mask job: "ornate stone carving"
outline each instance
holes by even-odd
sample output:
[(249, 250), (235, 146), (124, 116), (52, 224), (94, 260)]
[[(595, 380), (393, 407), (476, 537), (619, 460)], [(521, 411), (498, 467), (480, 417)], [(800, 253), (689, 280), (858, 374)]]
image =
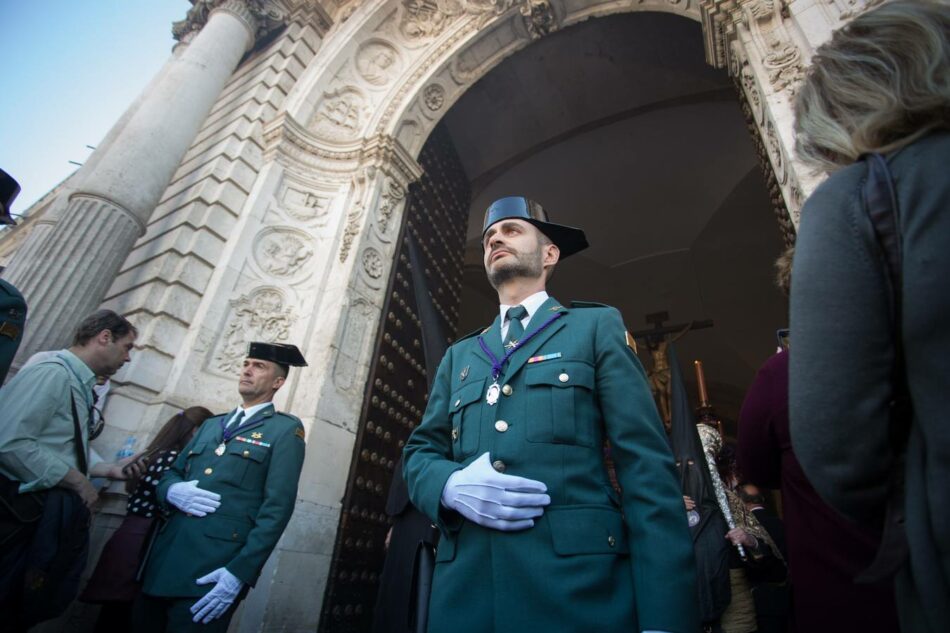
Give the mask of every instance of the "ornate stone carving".
[(374, 280), (378, 279), (382, 276), (384, 268), (382, 257), (377, 249), (368, 246), (364, 251), (362, 257), (362, 262), (363, 268), (367, 275)]
[(281, 209), (295, 219), (305, 222), (309, 222), (324, 218), (328, 211), (329, 199), (309, 191), (301, 190), (287, 185), (281, 198)]
[(381, 233), (385, 235), (389, 232), (391, 219), (396, 206), (405, 198), (405, 190), (397, 181), (389, 180), (387, 186), (381, 197), (380, 203), (377, 214), (377, 224)]
[(400, 32), (406, 37), (412, 40), (422, 39), (436, 36), (458, 17), (467, 14), (481, 17), (480, 22), (503, 13), (512, 7), (516, 0), (402, 0), (403, 9), (399, 26)]
[(785, 27), (782, 12), (782, 4), (780, 0), (753, 0), (744, 5), (744, 14), (745, 20), (761, 58), (772, 88), (777, 92), (794, 88), (803, 76), (804, 69), (800, 49), (793, 43), (789, 33)]
[(302, 232), (286, 228), (270, 228), (265, 230), (258, 236), (253, 250), (255, 260), (262, 270), (271, 275), (282, 278), (293, 277), (300, 273), (304, 266), (312, 257), (314, 253), (308, 236)]
[(555, 31), (558, 27), (556, 17), (550, 0), (521, 0), (520, 12), (523, 17), (523, 21), (531, 39), (536, 40)]
[(437, 111), (442, 108), (445, 102), (445, 90), (439, 83), (434, 83), (425, 87), (423, 91), (423, 101), (426, 107), (431, 111)]
[(785, 185), (788, 179), (788, 171), (781, 144), (778, 137), (774, 125), (770, 119), (766, 125), (766, 137), (768, 152), (772, 162), (776, 177), (780, 185)]
[(838, 18), (843, 21), (848, 20), (866, 11), (871, 8), (882, 4), (884, 0), (829, 0), (829, 2), (838, 6), (841, 12)]
[(365, 99), (359, 91), (352, 87), (346, 87), (326, 94), (318, 106), (311, 125), (311, 131), (315, 136), (333, 141), (353, 139), (357, 136), (367, 114), (367, 108)]
[(761, 96), (753, 71), (748, 62), (744, 62), (738, 75), (743, 89), (747, 98), (755, 120), (761, 126), (764, 122), (764, 117), (765, 113), (764, 102)]
[(297, 318), (287, 306), (284, 295), (280, 290), (270, 287), (263, 287), (230, 302), (230, 315), (224, 328), (211, 362), (211, 369), (230, 376), (237, 374), (247, 351), (247, 344), (251, 341), (280, 342), (288, 339), (291, 327)]
[(347, 258), (353, 242), (359, 231), (359, 222), (363, 212), (363, 206), (362, 202), (355, 202), (353, 210), (347, 215), (347, 222), (342, 239), (342, 243), (339, 260), (342, 264)]
[(363, 44), (356, 55), (355, 62), (357, 70), (361, 77), (371, 84), (377, 86), (383, 86), (390, 82), (400, 66), (400, 55), (394, 47), (382, 41), (374, 40)]
[(214, 10), (228, 11), (243, 21), (255, 38), (259, 38), (286, 23), (286, 16), (274, 3), (268, 0), (192, 0), (193, 7), (187, 11), (185, 19), (172, 23), (172, 33), (175, 40), (186, 43), (193, 35), (204, 27)]

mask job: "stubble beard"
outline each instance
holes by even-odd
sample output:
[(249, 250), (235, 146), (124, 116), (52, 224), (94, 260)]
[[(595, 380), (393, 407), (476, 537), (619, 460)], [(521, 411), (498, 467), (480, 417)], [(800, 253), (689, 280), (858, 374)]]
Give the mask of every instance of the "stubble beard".
[(508, 251), (514, 261), (501, 262), (493, 268), (489, 267), (486, 271), (489, 282), (495, 290), (510, 281), (517, 278), (528, 278), (532, 279), (540, 277), (543, 273), (543, 257), (542, 248), (540, 244), (534, 252), (522, 252)]

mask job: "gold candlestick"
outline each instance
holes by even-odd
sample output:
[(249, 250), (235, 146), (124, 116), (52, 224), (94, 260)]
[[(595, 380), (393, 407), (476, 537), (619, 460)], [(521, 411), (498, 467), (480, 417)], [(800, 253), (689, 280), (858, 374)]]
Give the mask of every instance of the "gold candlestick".
[(695, 360), (694, 365), (697, 381), (699, 393), (700, 407), (708, 407), (709, 403), (702, 364), (701, 360)]

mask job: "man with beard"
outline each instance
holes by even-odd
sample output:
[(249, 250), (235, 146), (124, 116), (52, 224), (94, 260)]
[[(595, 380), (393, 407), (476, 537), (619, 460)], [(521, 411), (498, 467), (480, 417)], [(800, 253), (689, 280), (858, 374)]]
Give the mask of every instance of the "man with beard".
[(146, 561), (142, 591), (133, 608), (134, 631), (141, 633), (225, 632), (239, 603), (254, 584), (294, 511), (299, 478), (305, 454), (304, 427), (298, 418), (276, 410), (271, 400), (286, 381), (290, 366), (307, 366), (298, 348), (288, 344), (251, 342), (240, 373), (238, 391), (243, 404), (233, 410), (206, 420), (157, 485), (155, 494), (167, 515)]
[[(433, 384), (424, 418), (406, 445), (404, 470), (413, 503), (438, 525), (441, 534), (429, 611), (429, 631), (461, 633), (493, 631), (623, 632), (640, 631), (695, 632), (698, 628), (692, 546), (670, 451), (641, 364), (626, 343), (626, 333), (618, 310), (603, 305), (575, 302), (568, 309), (546, 293), (546, 283), (558, 261), (587, 247), (583, 231), (549, 222), (542, 206), (521, 196), (499, 199), (487, 209), (483, 231), (484, 266), (500, 303), (499, 316), (491, 326), (459, 339), (444, 356)], [(603, 463), (603, 440), (609, 439), (622, 496), (613, 490)]]

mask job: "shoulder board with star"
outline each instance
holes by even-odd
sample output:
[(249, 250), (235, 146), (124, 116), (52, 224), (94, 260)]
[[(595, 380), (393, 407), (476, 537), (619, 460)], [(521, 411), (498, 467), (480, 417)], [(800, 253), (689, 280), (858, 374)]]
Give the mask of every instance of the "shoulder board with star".
[(487, 333), (490, 329), (491, 326), (487, 326), (489, 327), (479, 328), (465, 335), (458, 338), (453, 344), (454, 344), (475, 336)]

